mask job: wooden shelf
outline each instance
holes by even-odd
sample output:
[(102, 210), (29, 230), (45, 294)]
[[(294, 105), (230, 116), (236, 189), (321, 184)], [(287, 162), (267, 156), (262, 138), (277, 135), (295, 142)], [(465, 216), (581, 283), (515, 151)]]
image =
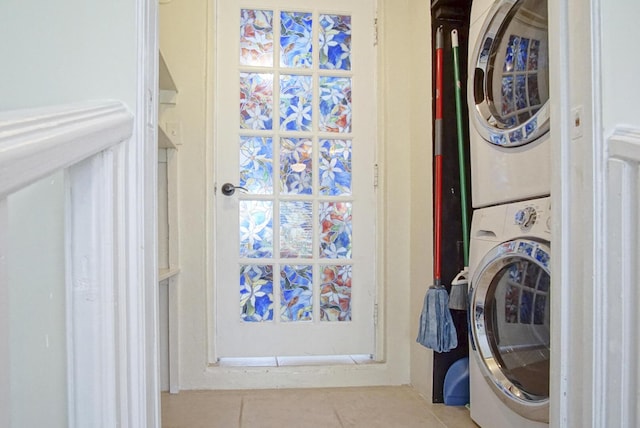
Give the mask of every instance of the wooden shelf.
[(158, 126), (158, 148), (167, 149), (177, 149), (177, 148), (176, 144), (172, 141), (171, 137), (166, 132), (159, 124)]
[(180, 268), (176, 268), (172, 269), (159, 269), (158, 278), (158, 282), (161, 282), (174, 276), (180, 273)]
[(177, 92), (177, 88), (162, 54), (160, 51), (159, 56), (159, 89), (164, 90)]
[(159, 102), (162, 104), (175, 104), (178, 92), (177, 87), (168, 67), (161, 52), (159, 52)]

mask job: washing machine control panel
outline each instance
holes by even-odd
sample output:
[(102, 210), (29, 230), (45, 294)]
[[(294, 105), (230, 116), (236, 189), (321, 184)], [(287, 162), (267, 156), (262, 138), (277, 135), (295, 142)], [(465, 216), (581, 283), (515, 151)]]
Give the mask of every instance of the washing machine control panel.
[(515, 214), (514, 219), (516, 225), (520, 227), (522, 231), (527, 231), (536, 223), (538, 215), (535, 208), (532, 206), (527, 206), (522, 209), (518, 210)]

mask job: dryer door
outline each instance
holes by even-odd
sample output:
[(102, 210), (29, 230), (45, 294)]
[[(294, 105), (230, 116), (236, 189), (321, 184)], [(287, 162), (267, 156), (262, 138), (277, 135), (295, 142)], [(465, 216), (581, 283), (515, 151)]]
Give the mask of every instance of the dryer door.
[(471, 305), (473, 321), (472, 330), (477, 349), (476, 354), (485, 377), (501, 400), (521, 416), (532, 420), (548, 422), (550, 339), (550, 250), (547, 244), (527, 239), (516, 239), (496, 246), (483, 258), (472, 279), (472, 296)]
[(490, 143), (503, 147), (516, 147), (532, 142), (549, 130), (549, 102), (548, 33), (547, 0), (497, 0), (488, 15), (478, 38), (471, 62), (469, 85), (469, 106), (476, 106), (471, 117), (478, 132)]

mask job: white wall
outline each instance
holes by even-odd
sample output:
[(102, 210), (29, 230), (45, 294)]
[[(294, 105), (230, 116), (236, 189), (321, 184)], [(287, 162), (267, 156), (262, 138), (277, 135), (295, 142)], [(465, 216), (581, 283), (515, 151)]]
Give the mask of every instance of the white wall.
[(0, 45), (0, 57), (3, 65), (0, 71), (0, 110), (103, 98), (119, 99), (134, 109), (136, 90), (136, 30), (135, 26), (136, 6), (135, 2), (128, 0), (99, 1), (95, 0), (64, 0), (48, 2), (33, 0), (3, 0), (0, 4), (0, 38), (5, 41)]
[(8, 236), (9, 252), (7, 261), (10, 309), (9, 313), (11, 414), (11, 426), (20, 427), (48, 426), (49, 427), (67, 427), (67, 369), (65, 313), (64, 226), (64, 173), (58, 173), (11, 195), (8, 199)]
[[(431, 396), (431, 352), (415, 343), (419, 316), (425, 291), (431, 277), (431, 210), (430, 206), (431, 172), (431, 132), (430, 23), (428, 2), (413, 0), (379, 0), (379, 60), (380, 125), (382, 204), (380, 222), (385, 230), (383, 294), (386, 303), (384, 309), (384, 357), (386, 361), (369, 376), (364, 372), (357, 382), (397, 384), (415, 383), (426, 396)], [(207, 202), (213, 189), (207, 181), (207, 170), (210, 174), (207, 122), (209, 114), (206, 95), (207, 57), (212, 29), (207, 28), (211, 12), (209, 0), (194, 0), (187, 2), (172, 1), (160, 5), (160, 46), (179, 90), (176, 107), (167, 108), (163, 114), (164, 121), (182, 122), (183, 145), (179, 147), (180, 254), (180, 384), (183, 389), (220, 387), (208, 368), (209, 337), (207, 304), (210, 290), (207, 254)], [(340, 383), (338, 371), (329, 382)]]
[(640, 14), (640, 2), (632, 0), (624, 1), (600, 1), (601, 16), (602, 88), (603, 128), (605, 136), (608, 136), (616, 125), (640, 126), (640, 85), (638, 81), (640, 70), (640, 56), (633, 47), (637, 41), (637, 27)]

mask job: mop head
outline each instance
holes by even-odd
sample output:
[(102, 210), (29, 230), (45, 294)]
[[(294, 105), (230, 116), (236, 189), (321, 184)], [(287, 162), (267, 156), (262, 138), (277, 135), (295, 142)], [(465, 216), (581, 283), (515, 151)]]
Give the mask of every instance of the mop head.
[(423, 309), (420, 318), (420, 323), (418, 336), (416, 341), (426, 347), (432, 349), (436, 352), (447, 352), (457, 347), (457, 335), (455, 327), (448, 305), (448, 294), (445, 288), (441, 286), (431, 286), (425, 295)]
[(451, 284), (451, 289), (449, 299), (449, 308), (453, 310), (467, 310), (468, 304), (468, 269), (466, 266), (453, 280)]

